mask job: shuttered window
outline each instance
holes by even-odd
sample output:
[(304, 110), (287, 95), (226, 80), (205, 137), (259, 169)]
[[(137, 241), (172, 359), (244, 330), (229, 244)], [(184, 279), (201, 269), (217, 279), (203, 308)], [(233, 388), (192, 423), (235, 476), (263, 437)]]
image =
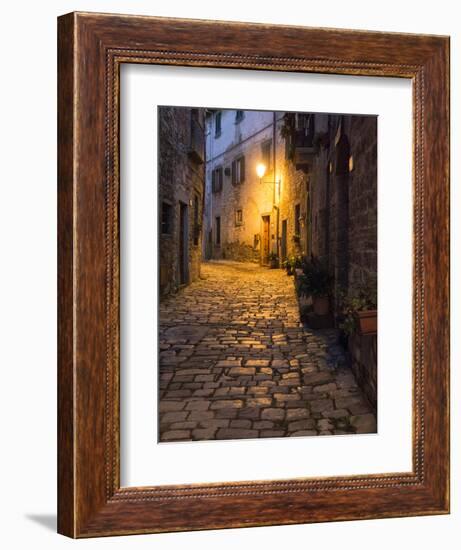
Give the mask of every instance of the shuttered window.
[(242, 183), (245, 181), (245, 156), (241, 156), (237, 158), (232, 162), (232, 182), (234, 185)]
[(218, 167), (212, 171), (212, 192), (214, 193), (218, 193), (222, 191), (223, 183), (223, 171), (222, 167)]
[(215, 115), (215, 137), (219, 137), (221, 135), (222, 125), (221, 126), (222, 120), (222, 115), (221, 111), (217, 111)]

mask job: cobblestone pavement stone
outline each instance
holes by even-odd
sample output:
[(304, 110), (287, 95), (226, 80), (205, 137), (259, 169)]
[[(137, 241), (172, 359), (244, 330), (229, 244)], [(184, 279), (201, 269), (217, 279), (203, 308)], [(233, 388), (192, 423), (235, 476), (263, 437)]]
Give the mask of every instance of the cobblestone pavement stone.
[(159, 316), (160, 377), (159, 384), (159, 424), (160, 442), (175, 441), (325, 435), (376, 432), (376, 419), (372, 409), (364, 397), (345, 361), (344, 351), (337, 343), (336, 330), (312, 330), (304, 328), (300, 321), (293, 281), (280, 269), (271, 270), (254, 264), (225, 261), (202, 263), (202, 278), (161, 302)]

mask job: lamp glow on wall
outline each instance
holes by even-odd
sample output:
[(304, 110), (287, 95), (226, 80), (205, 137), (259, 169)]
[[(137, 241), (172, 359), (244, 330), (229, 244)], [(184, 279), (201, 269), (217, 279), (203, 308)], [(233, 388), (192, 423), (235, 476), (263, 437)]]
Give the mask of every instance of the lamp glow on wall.
[(276, 179), (275, 177), (275, 181), (263, 181), (263, 178), (266, 173), (267, 169), (266, 165), (263, 163), (258, 163), (256, 166), (256, 173), (260, 180), (260, 183), (266, 183), (274, 185), (274, 205), (278, 205), (280, 203), (281, 185), (281, 181)]
[(256, 166), (256, 173), (261, 183), (274, 184), (272, 185), (276, 186), (281, 183), (279, 179), (278, 181), (276, 177), (274, 174), (275, 180), (264, 180), (263, 182), (263, 178), (267, 171), (267, 166), (263, 163), (258, 163)]

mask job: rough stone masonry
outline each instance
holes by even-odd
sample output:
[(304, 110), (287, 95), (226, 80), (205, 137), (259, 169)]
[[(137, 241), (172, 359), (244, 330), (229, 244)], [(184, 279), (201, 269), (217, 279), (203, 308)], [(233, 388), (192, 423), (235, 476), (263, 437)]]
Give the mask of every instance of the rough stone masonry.
[(159, 441), (177, 441), (326, 435), (376, 432), (376, 417), (346, 363), (343, 349), (336, 343), (336, 330), (315, 331), (304, 328), (299, 318), (299, 310), (293, 285), (283, 270), (272, 270), (250, 263), (215, 261), (202, 264), (202, 278), (161, 302), (159, 317), (160, 376), (159, 387)]

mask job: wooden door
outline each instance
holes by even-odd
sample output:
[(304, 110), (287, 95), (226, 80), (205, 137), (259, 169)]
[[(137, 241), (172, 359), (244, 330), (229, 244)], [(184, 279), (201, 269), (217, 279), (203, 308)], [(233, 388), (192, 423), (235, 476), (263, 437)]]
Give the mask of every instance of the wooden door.
[(268, 265), (269, 261), (270, 243), (270, 216), (262, 216), (262, 232), (261, 255), (261, 265)]
[(281, 246), (281, 261), (285, 261), (287, 257), (287, 221), (286, 219), (282, 221)]

